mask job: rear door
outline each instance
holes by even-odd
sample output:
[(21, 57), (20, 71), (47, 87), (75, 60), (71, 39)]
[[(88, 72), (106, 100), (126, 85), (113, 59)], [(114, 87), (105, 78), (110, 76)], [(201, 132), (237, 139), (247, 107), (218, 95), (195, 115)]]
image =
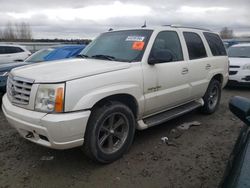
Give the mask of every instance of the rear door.
[(188, 53), (188, 58), (189, 58), (188, 62), (189, 66), (189, 81), (192, 89), (190, 95), (192, 99), (195, 99), (199, 98), (203, 96), (207, 88), (209, 80), (208, 79), (208, 73), (211, 69), (211, 65), (208, 61), (208, 57), (206, 49), (202, 38), (201, 33), (197, 32), (189, 31), (184, 31), (183, 34), (185, 40)]

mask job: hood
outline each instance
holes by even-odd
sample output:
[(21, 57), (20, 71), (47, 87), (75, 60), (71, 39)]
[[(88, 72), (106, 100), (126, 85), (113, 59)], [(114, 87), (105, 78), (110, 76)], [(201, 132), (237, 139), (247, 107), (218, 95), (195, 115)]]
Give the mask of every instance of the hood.
[(246, 64), (250, 64), (250, 58), (231, 58), (233, 57), (229, 58), (230, 65), (233, 66), (231, 65), (236, 66), (242, 66)]
[(26, 65), (28, 64), (24, 62), (14, 62), (16, 63), (11, 62), (13, 63), (8, 63), (0, 64), (0, 72), (7, 71), (9, 72), (10, 71), (14, 68)]
[(129, 63), (102, 60), (92, 59), (80, 59), (69, 59), (54, 61), (50, 63), (39, 63), (35, 65), (28, 65), (24, 67), (16, 68), (12, 71), (12, 75), (34, 80), (37, 83), (49, 83), (62, 82), (70, 80), (104, 73), (114, 71), (125, 69), (130, 67)]

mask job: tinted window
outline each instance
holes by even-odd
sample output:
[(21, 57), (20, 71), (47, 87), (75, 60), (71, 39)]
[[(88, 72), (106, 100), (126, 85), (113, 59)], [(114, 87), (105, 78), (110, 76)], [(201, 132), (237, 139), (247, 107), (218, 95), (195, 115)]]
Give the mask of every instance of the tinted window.
[(5, 48), (5, 52), (6, 54), (17, 53), (23, 52), (23, 50), (21, 48), (17, 47), (9, 46), (5, 46), (7, 47), (3, 47)]
[(217, 34), (204, 32), (205, 33), (203, 33), (208, 43), (210, 48), (213, 55), (214, 56), (224, 56), (226, 55), (226, 51), (224, 46), (220, 38)]
[(196, 59), (207, 57), (206, 51), (203, 43), (199, 35), (195, 33), (189, 32), (183, 32), (184, 36), (187, 46), (189, 55), (189, 59), (191, 60)]
[(25, 51), (21, 48), (19, 47), (14, 47), (16, 52), (19, 53), (19, 52), (23, 52)]
[(179, 38), (177, 33), (173, 31), (164, 31), (159, 33), (155, 40), (150, 54), (151, 58), (156, 58), (157, 60), (157, 57), (153, 57), (156, 51), (167, 51), (171, 53), (173, 58), (172, 62), (173, 61), (179, 61), (183, 60), (183, 55), (181, 46)]
[(6, 52), (5, 51), (5, 47), (4, 46), (0, 46), (0, 54), (5, 54)]

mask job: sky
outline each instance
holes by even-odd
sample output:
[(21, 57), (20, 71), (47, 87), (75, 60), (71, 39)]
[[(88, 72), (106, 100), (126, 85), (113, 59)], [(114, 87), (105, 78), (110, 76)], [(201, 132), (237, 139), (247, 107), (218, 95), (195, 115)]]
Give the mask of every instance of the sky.
[(207, 1), (195, 0), (122, 0), (34, 0), (0, 0), (0, 30), (2, 30), (8, 22), (14, 23), (25, 22), (30, 24), (33, 34), (33, 38), (62, 38), (67, 39), (74, 38), (88, 38), (92, 39), (100, 33), (107, 31), (110, 28), (117, 29), (132, 28), (137, 28), (143, 25), (145, 20), (148, 26), (156, 26), (173, 24), (206, 28), (219, 32), (225, 26), (233, 29), (236, 35), (241, 35), (250, 34), (250, 0), (211, 0)]

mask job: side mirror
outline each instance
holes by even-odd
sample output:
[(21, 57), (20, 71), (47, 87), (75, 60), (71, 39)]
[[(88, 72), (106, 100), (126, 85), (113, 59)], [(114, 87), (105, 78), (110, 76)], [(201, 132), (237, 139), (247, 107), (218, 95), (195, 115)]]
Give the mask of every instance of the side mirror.
[(158, 49), (160, 50), (156, 50), (152, 51), (148, 60), (148, 64), (153, 65), (157, 63), (170, 62), (173, 60), (173, 56), (171, 52), (169, 50), (163, 49)]
[(234, 114), (245, 123), (250, 126), (250, 99), (244, 98), (245, 97), (236, 96), (232, 98), (229, 103), (229, 107), (232, 113)]

